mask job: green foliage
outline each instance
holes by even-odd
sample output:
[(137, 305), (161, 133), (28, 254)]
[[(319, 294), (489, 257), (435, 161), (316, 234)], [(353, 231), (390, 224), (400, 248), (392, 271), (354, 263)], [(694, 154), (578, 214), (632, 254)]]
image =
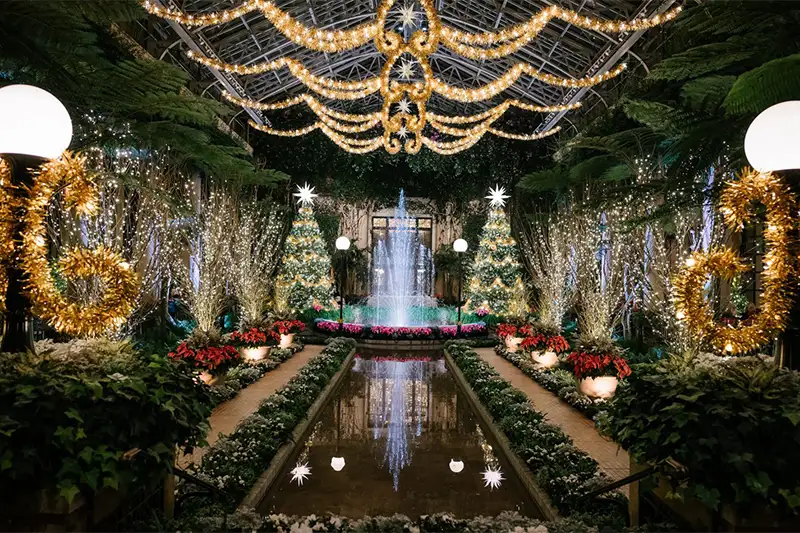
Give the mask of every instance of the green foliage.
[[(654, 465), (674, 481), (677, 491), (697, 498), (715, 510), (722, 504), (730, 504), (743, 513), (759, 504), (796, 513), (800, 508), (797, 488), (800, 484), (800, 459), (795, 452), (800, 441), (800, 373), (776, 367), (772, 361), (754, 357), (733, 358), (725, 360), (711, 356), (700, 356), (687, 362), (680, 359), (667, 360), (654, 366), (652, 372), (635, 372), (619, 390), (608, 411), (605, 430), (640, 462)], [(675, 461), (685, 468), (685, 477), (671, 468), (669, 461)]]
[[(172, 467), (176, 445), (187, 450), (202, 443), (208, 428), (205, 422), (211, 411), (211, 400), (205, 386), (198, 383), (188, 365), (159, 355), (141, 356), (130, 351), (124, 351), (107, 358), (83, 359), (79, 356), (4, 354), (0, 358), (0, 485), (7, 494), (55, 488), (70, 501), (79, 493), (93, 494), (106, 487), (118, 488), (133, 483), (145, 483), (162, 475)], [(129, 459), (124, 455), (137, 449), (141, 450)]]
[(800, 54), (794, 54), (789, 56), (771, 61), (741, 75), (732, 86), (725, 99), (723, 106), (729, 114), (739, 115), (746, 114), (756, 114), (771, 106), (784, 101), (800, 99)]
[(287, 307), (291, 313), (298, 313), (316, 304), (326, 308), (331, 307), (333, 300), (333, 291), (331, 276), (331, 261), (320, 229), (310, 207), (301, 207), (285, 242), (282, 261), (276, 286), (276, 298), (279, 308)]
[(470, 270), (471, 277), (466, 286), (465, 297), (468, 301), (466, 305), (469, 309), (488, 308), (493, 314), (504, 315), (522, 315), (527, 312), (525, 300), (525, 289), (521, 278), (522, 268), (519, 262), (517, 245), (511, 234), (511, 228), (503, 209), (497, 208), (491, 211), (483, 230), (473, 264)]

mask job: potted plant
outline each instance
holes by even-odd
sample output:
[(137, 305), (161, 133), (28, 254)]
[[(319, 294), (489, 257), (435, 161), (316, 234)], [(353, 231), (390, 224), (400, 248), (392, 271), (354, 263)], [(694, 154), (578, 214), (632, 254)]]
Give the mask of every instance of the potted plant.
[(506, 323), (502, 323), (497, 326), (497, 334), (504, 342), (508, 351), (513, 353), (517, 351), (524, 338), (518, 336), (518, 328), (514, 324)]
[(535, 326), (526, 326), (520, 328), (520, 332), (526, 335), (526, 339), (521, 343), (521, 347), (526, 353), (530, 353), (531, 358), (540, 368), (551, 368), (558, 364), (559, 360), (557, 355), (569, 349), (569, 344), (565, 338), (560, 334), (559, 328), (549, 327), (539, 324)]
[(201, 331), (197, 328), (190, 337), (178, 345), (175, 351), (168, 354), (170, 358), (186, 360), (201, 370), (200, 379), (208, 385), (221, 385), (224, 381), (224, 376), (226, 372), (240, 357), (239, 351), (233, 346), (227, 344), (221, 334), (214, 328), (207, 331)]
[(274, 322), (272, 328), (273, 332), (279, 336), (280, 342), (279, 346), (282, 348), (288, 348), (294, 341), (294, 335), (304, 330), (306, 325), (302, 321), (296, 320), (279, 320)]
[(262, 322), (257, 323), (244, 323), (240, 325), (240, 329), (229, 334), (229, 342), (238, 349), (241, 356), (244, 360), (252, 362), (258, 361), (264, 359), (269, 352), (270, 346), (278, 336)]
[(631, 374), (631, 370), (626, 360), (622, 355), (622, 350), (611, 341), (581, 343), (576, 351), (567, 356), (567, 362), (573, 365), (574, 374), (579, 383), (580, 392), (592, 398), (607, 399), (613, 397), (620, 379), (623, 379)]

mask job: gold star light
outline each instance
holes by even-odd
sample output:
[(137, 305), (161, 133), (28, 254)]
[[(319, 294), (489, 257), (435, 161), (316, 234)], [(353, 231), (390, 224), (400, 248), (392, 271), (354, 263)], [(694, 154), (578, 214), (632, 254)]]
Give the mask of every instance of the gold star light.
[(417, 13), (415, 12), (413, 3), (411, 4), (405, 4), (400, 10), (400, 18), (401, 24), (403, 29), (405, 29), (416, 26), (416, 19)]

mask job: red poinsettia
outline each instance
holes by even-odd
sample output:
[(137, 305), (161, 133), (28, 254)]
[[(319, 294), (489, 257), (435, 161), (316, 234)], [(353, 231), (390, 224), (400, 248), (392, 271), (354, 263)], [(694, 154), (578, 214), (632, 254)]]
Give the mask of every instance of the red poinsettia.
[(532, 336), (536, 335), (537, 331), (535, 327), (531, 324), (525, 324), (518, 329), (518, 334), (521, 336)]
[(207, 346), (195, 349), (191, 347), (188, 341), (184, 341), (177, 347), (175, 352), (168, 353), (168, 356), (175, 359), (182, 359), (194, 363), (195, 366), (213, 373), (221, 372), (232, 362), (239, 358), (239, 351), (234, 347), (229, 345), (219, 346)]
[(545, 342), (545, 346), (547, 351), (551, 351), (556, 353), (560, 353), (565, 351), (569, 349), (569, 344), (563, 336), (559, 335), (554, 335), (546, 338)]
[(576, 351), (567, 356), (567, 362), (573, 365), (574, 373), (577, 379), (582, 379), (588, 377), (615, 376), (621, 379), (625, 378), (631, 374), (631, 370), (626, 360), (620, 355), (613, 353), (609, 353), (599, 354), (580, 351)]
[(543, 346), (545, 340), (545, 336), (540, 334), (535, 334), (530, 336), (525, 337), (519, 345), (521, 350), (525, 352), (530, 352), (538, 350)]
[(517, 334), (517, 327), (512, 324), (506, 323), (502, 323), (497, 326), (497, 335), (502, 338), (515, 337)]
[(305, 329), (305, 325), (302, 321), (298, 320), (283, 320), (277, 321), (273, 324), (273, 329), (277, 334), (282, 335), (286, 335), (298, 333)]
[(275, 337), (274, 332), (265, 332), (255, 327), (243, 332), (241, 331), (235, 331), (229, 335), (231, 340), (237, 346), (254, 348), (267, 345), (269, 340)]

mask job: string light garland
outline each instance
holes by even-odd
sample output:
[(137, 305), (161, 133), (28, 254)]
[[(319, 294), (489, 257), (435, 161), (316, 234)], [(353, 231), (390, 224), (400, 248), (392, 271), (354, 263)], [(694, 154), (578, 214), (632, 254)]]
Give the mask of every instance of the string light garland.
[(20, 252), (20, 265), (27, 278), (27, 287), (35, 313), (61, 332), (78, 336), (95, 336), (122, 324), (133, 309), (137, 291), (138, 277), (120, 256), (103, 246), (93, 249), (73, 249), (64, 254), (58, 262), (58, 270), (64, 279), (97, 277), (103, 287), (103, 295), (97, 302), (86, 305), (70, 301), (57, 287), (51, 273), (51, 267), (47, 256), (46, 225), (47, 207), (54, 195), (62, 189), (66, 205), (73, 206), (78, 213), (90, 214), (97, 208), (97, 191), (87, 172), (85, 158), (65, 152), (60, 160), (51, 161), (42, 166), (35, 178), (25, 202), (23, 242)]
[[(480, 87), (468, 88), (455, 87), (435, 77), (429, 58), (441, 46), (469, 59), (482, 60), (502, 58), (514, 53), (534, 39), (551, 20), (559, 19), (582, 28), (609, 33), (638, 31), (658, 26), (675, 18), (682, 9), (677, 8), (660, 15), (628, 21), (606, 20), (583, 16), (574, 11), (552, 6), (541, 10), (527, 21), (495, 32), (465, 32), (442, 23), (432, 0), (419, 0), (424, 13), (415, 12), (412, 5), (403, 6), (403, 29), (419, 28), (407, 39), (398, 32), (388, 29), (388, 15), (396, 0), (381, 0), (377, 7), (375, 20), (348, 30), (323, 30), (303, 24), (268, 0), (250, 0), (235, 8), (192, 16), (156, 5), (148, 0), (144, 2), (145, 9), (152, 14), (187, 26), (202, 27), (227, 23), (254, 11), (260, 11), (269, 22), (290, 41), (309, 50), (336, 53), (354, 49), (373, 41), (375, 47), (386, 59), (378, 76), (356, 81), (344, 81), (316, 75), (297, 60), (285, 57), (253, 65), (230, 64), (189, 51), (190, 58), (207, 67), (240, 75), (254, 75), (285, 68), (312, 93), (333, 100), (358, 100), (379, 92), (382, 100), (381, 112), (360, 114), (340, 113), (322, 104), (309, 93), (271, 104), (264, 104), (226, 94), (227, 99), (242, 106), (265, 111), (283, 109), (305, 102), (314, 112), (319, 120), (303, 129), (283, 130), (250, 123), (254, 128), (269, 134), (281, 136), (301, 136), (318, 129), (344, 150), (354, 153), (365, 153), (382, 147), (391, 155), (403, 150), (411, 154), (418, 153), (423, 146), (442, 154), (451, 154), (472, 147), (487, 133), (510, 139), (532, 141), (552, 135), (558, 130), (525, 134), (506, 132), (490, 126), (511, 107), (542, 113), (570, 111), (581, 105), (538, 106), (510, 99), (478, 115), (447, 117), (428, 113), (427, 104), (433, 93), (458, 102), (471, 103), (484, 102), (499, 95), (525, 76), (546, 84), (568, 88), (592, 87), (620, 75), (627, 67), (623, 64), (606, 72), (579, 78), (566, 78), (545, 73), (529, 63), (517, 63), (495, 80)], [(461, 137), (453, 141), (439, 141), (423, 134), (429, 124), (442, 133)], [(352, 136), (380, 125), (384, 131), (378, 136), (363, 140)], [(466, 124), (483, 122), (471, 130), (452, 129), (444, 124)], [(416, 15), (427, 19), (427, 25), (420, 24)], [(409, 112), (413, 104), (416, 114)]]
[(763, 259), (762, 288), (761, 309), (751, 318), (749, 324), (732, 327), (716, 323), (710, 304), (704, 299), (703, 288), (710, 274), (729, 280), (749, 269), (732, 250), (716, 248), (706, 253), (693, 253), (686, 261), (686, 266), (674, 281), (676, 316), (685, 322), (690, 333), (700, 340), (708, 343), (717, 352), (735, 355), (750, 352), (767, 342), (784, 327), (791, 309), (792, 301), (789, 281), (795, 270), (794, 259), (789, 250), (790, 235), (797, 202), (786, 185), (775, 175), (746, 169), (737, 180), (727, 185), (720, 198), (720, 210), (729, 229), (741, 230), (745, 222), (755, 216), (751, 207), (752, 202), (760, 202), (767, 208), (764, 235), (766, 249)]

